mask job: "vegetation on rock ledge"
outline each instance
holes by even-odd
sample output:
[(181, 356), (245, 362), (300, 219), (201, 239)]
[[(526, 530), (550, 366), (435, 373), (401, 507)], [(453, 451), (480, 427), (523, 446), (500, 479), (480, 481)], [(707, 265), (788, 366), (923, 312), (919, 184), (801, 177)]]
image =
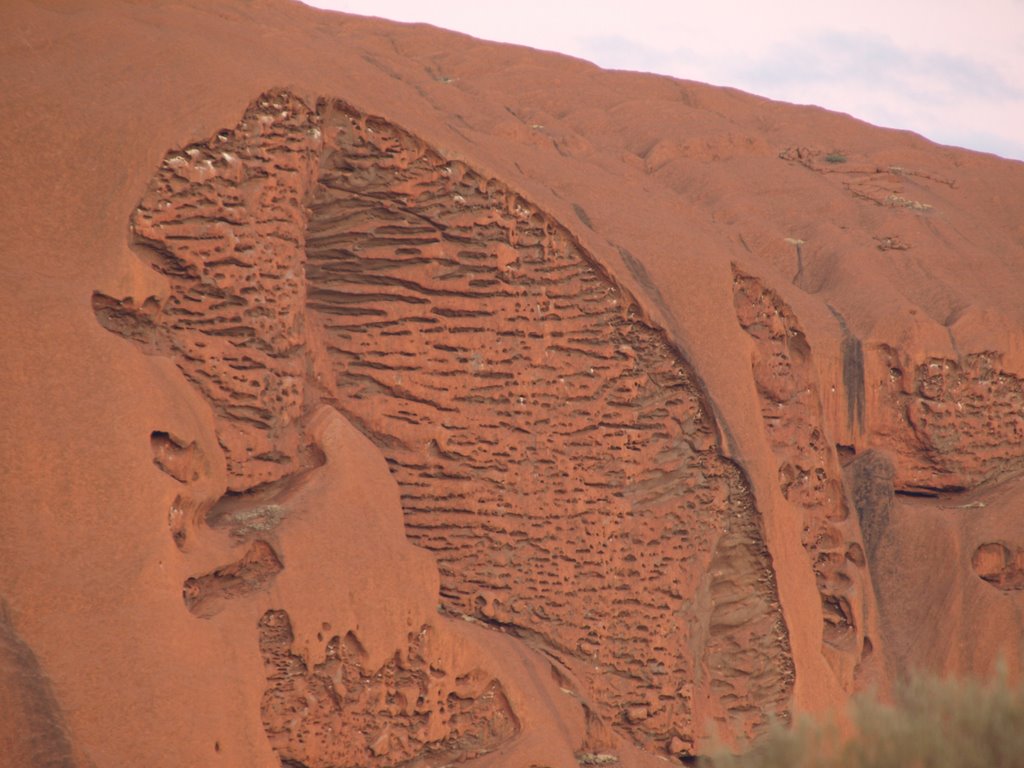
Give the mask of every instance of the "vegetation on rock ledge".
[(891, 703), (883, 703), (874, 696), (865, 695), (855, 699), (851, 707), (851, 720), (856, 735), (844, 742), (834, 721), (820, 722), (804, 716), (792, 727), (779, 723), (746, 754), (736, 755), (723, 751), (701, 761), (703, 768), (978, 768), (1020, 766), (1024, 761), (1024, 689), (1010, 685), (1003, 671), (987, 684), (976, 680), (943, 680), (931, 677), (916, 677), (898, 687)]

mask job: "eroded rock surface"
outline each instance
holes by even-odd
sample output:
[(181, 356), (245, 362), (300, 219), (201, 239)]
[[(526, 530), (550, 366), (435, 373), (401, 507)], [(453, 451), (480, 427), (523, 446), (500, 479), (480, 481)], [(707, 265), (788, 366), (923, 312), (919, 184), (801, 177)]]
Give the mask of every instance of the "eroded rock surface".
[(972, 563), (978, 576), (988, 583), (1003, 591), (1024, 590), (1024, 548), (1013, 548), (1001, 542), (984, 543), (976, 549), (972, 558)]
[[(50, 0), (2, 4), (5, 162), (0, 163), (5, 347), (0, 586), (14, 618), (0, 629), (2, 754), (16, 764), (276, 767), (473, 762), (475, 766), (607, 764), (647, 768), (700, 751), (710, 731), (752, 736), (772, 714), (842, 709), (850, 690), (920, 667), (940, 674), (987, 675), (1001, 657), (1015, 680), (1023, 668), (1021, 378), (1024, 374), (1023, 166), (827, 113), (691, 82), (600, 69), (580, 61), (367, 18), (330, 15), (284, 0), (159, 3)], [(251, 101), (263, 84), (290, 85)]]
[(169, 355), (209, 402), (218, 419), (218, 439), (227, 459), (230, 491), (241, 491), (281, 479), (310, 462), (303, 450), (300, 421), (307, 403), (308, 336), (304, 321), (306, 285), (303, 278), (305, 217), (303, 203), (314, 177), (321, 143), (317, 117), (305, 104), (283, 92), (264, 95), (251, 105), (236, 128), (222, 131), (210, 141), (168, 153), (131, 220), (135, 251), (170, 281), (170, 295), (161, 305), (150, 297), (141, 302), (96, 294), (92, 303), (103, 326), (140, 344), (148, 353)]
[(869, 560), (873, 559), (886, 532), (893, 509), (894, 493), (894, 469), (892, 464), (883, 454), (870, 450), (854, 457), (844, 468), (844, 477), (859, 517), (862, 536)]
[(891, 371), (882, 394), (888, 411), (882, 414), (876, 440), (896, 453), (896, 483), (899, 488), (915, 492), (933, 493), (964, 490), (1020, 472), (1024, 465), (1024, 381), (1005, 370), (999, 353), (979, 353), (967, 355), (960, 359), (931, 358), (916, 366), (901, 365), (897, 351), (885, 347), (879, 351)]
[[(722, 455), (706, 398), (689, 367), (642, 312), (560, 225), (500, 183), (443, 157), (407, 132), (334, 101), (322, 101), (315, 111), (285, 92), (257, 99), (236, 128), (168, 156), (132, 220), (139, 246), (173, 288), (165, 305), (96, 295), (93, 303), (101, 323), (150, 351), (171, 356), (212, 405), (228, 466), (230, 493), (207, 517), (242, 542), (278, 524), (283, 510), (263, 498), (319, 460), (303, 436), (302, 420), (314, 403), (326, 398), (361, 426), (385, 454), (400, 485), (408, 535), (439, 558), (444, 611), (488, 623), (550, 653), (583, 682), (598, 730), (611, 726), (652, 752), (687, 753), (715, 721), (726, 732), (749, 737), (788, 712), (794, 669), (759, 515), (743, 471)], [(236, 563), (187, 580), (185, 602), (196, 615), (210, 617), (228, 600), (264, 590), (282, 566), (269, 544), (256, 540)], [(181, 483), (191, 470), (191, 449), (165, 433), (153, 433), (154, 462)], [(181, 547), (188, 527), (180, 519), (207, 513), (182, 499), (171, 512), (171, 529)], [(288, 755), (303, 738), (305, 713), (287, 728)], [(436, 741), (406, 731), (393, 737), (412, 750)], [(324, 730), (315, 754), (341, 756)], [(352, 703), (328, 697), (341, 718)], [(443, 705), (426, 702), (417, 718)]]
[(797, 318), (780, 296), (753, 277), (734, 270), (734, 304), (740, 324), (754, 341), (753, 376), (760, 396), (765, 432), (778, 461), (778, 483), (784, 497), (804, 512), (803, 545), (811, 559), (821, 600), (824, 620), (823, 641), (828, 647), (827, 657), (848, 686), (853, 686), (852, 673), (865, 649), (873, 647), (865, 626), (866, 601), (871, 594), (860, 530), (855, 517), (852, 521), (835, 447), (828, 439), (820, 398), (820, 386), (808, 342)]
[[(479, 670), (456, 676), (432, 663), (430, 628), (424, 627), (409, 636), (407, 645), (380, 669), (365, 669), (366, 654), (353, 632), (326, 639), (323, 661), (311, 666), (292, 650), (293, 637), (290, 619), (285, 610), (270, 610), (259, 620), (259, 646), (267, 679), (261, 710), (267, 733), (284, 766), (327, 768), (338, 766), (401, 766), (416, 758), (416, 765), (439, 766), (485, 754), (520, 731), (500, 683)], [(323, 626), (325, 636), (330, 634), (330, 626)]]
[(271, 581), (284, 568), (272, 546), (268, 542), (256, 540), (238, 561), (224, 566), (204, 575), (189, 578), (184, 584), (183, 593), (185, 604), (192, 613), (203, 618), (211, 617), (223, 609), (225, 601), (266, 589)]
[(686, 363), (561, 226), (504, 186), (443, 157), (400, 129), (335, 103), (324, 111), (325, 154), (307, 233), (309, 305), (324, 327), (341, 409), (360, 424), (385, 453), (401, 486), (409, 537), (438, 555), (445, 609), (508, 629), (553, 652), (586, 680), (601, 717), (655, 750), (677, 737), (692, 745), (700, 722), (710, 717), (741, 733), (755, 733), (785, 709), (793, 677), (787, 642), (757, 511), (742, 471), (721, 456), (707, 402)]
[[(306, 438), (304, 423), (315, 406), (328, 401), (358, 424), (384, 454), (401, 488), (407, 535), (438, 558), (444, 612), (482, 622), (550, 655), (573, 680), (573, 694), (585, 700), (594, 744), (612, 729), (651, 753), (688, 755), (712, 727), (749, 737), (789, 711), (794, 669), (760, 516), (743, 470), (723, 456), (707, 396), (686, 362), (640, 307), (560, 224), (507, 186), (445, 157), (405, 130), (332, 99), (310, 106), (286, 92), (272, 92), (255, 101), (235, 128), (168, 155), (131, 220), (137, 249), (171, 285), (167, 299), (94, 295), (94, 309), (101, 324), (153, 353), (170, 356), (211, 405), (228, 470), (228, 493), (215, 505), (190, 497), (191, 485), (209, 465), (197, 446), (162, 430), (151, 433), (153, 462), (185, 487), (167, 515), (174, 542), (186, 553), (190, 531), (205, 524), (229, 532), (238, 550), (235, 562), (190, 577), (183, 586), (186, 605), (197, 617), (213, 618), (229, 601), (265, 593), (285, 565), (266, 538), (288, 514), (277, 499), (324, 459)], [(845, 482), (822, 402), (823, 386), (804, 330), (790, 307), (762, 280), (734, 268), (734, 306), (740, 325), (754, 342), (753, 375), (783, 497), (804, 515), (802, 542), (821, 599), (823, 655), (846, 690), (856, 687), (863, 662), (875, 647), (869, 565), (888, 524), (894, 490), (957, 491), (1017, 472), (1024, 429), (1021, 380), (1002, 370), (998, 354), (929, 360), (905, 374), (898, 350), (863, 346), (833, 309), (845, 337), (839, 355), (848, 429), (887, 449), (846, 456)], [(265, 662), (292, 671), (272, 677), (263, 720), (283, 758), (307, 765), (462, 755), (491, 749), (519, 727), (496, 678), (472, 696), (418, 703), (365, 746), (341, 745), (341, 731), (365, 733), (375, 705), (331, 691), (323, 672), (286, 649), (287, 613), (266, 613), (261, 632)], [(1002, 589), (1018, 589), (1017, 559), (994, 544), (979, 547), (973, 562), (979, 576)], [(883, 358), (891, 374), (880, 391), (865, 395), (865, 355)], [(450, 733), (416, 730), (422, 717), (437, 717), (457, 700), (464, 703)], [(398, 677), (413, 686), (419, 672), (400, 666), (372, 672), (348, 666), (350, 681)], [(279, 718), (305, 685), (324, 700), (284, 723)], [(660, 293), (640, 262), (624, 250), (626, 264), (659, 302)], [(500, 698), (504, 726), (479, 707)], [(324, 646), (328, 661), (352, 644), (338, 639)]]

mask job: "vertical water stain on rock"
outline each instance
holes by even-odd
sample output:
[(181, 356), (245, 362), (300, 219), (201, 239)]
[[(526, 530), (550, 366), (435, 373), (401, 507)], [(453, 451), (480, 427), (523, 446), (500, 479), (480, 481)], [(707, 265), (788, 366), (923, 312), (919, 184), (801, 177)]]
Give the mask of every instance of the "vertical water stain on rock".
[(864, 361), (862, 343), (858, 338), (847, 333), (844, 337), (842, 344), (842, 358), (843, 384), (847, 399), (848, 425), (852, 430), (855, 426), (860, 432), (864, 431), (865, 406)]
[(842, 376), (842, 385), (847, 407), (847, 426), (850, 431), (865, 432), (865, 378), (863, 346), (859, 338), (852, 334), (843, 316), (831, 305), (827, 303), (827, 307), (837, 321), (843, 334), (841, 346)]
[(883, 455), (877, 451), (869, 450), (855, 457), (844, 469), (844, 477), (852, 495), (858, 515), (869, 562), (873, 561), (888, 526), (894, 502), (894, 470), (891, 462)]
[[(753, 368), (766, 432), (778, 462), (780, 489), (787, 500), (804, 510), (803, 546), (809, 554), (822, 602), (826, 654), (845, 683), (852, 684), (851, 674), (865, 646), (863, 619), (868, 579), (857, 518), (850, 518), (837, 455), (826, 434), (816, 372), (807, 340), (794, 313), (778, 294), (734, 267), (734, 302), (739, 323), (755, 342)], [(859, 346), (844, 345), (844, 379), (849, 375), (850, 416), (862, 419), (863, 381), (862, 360), (858, 356)]]

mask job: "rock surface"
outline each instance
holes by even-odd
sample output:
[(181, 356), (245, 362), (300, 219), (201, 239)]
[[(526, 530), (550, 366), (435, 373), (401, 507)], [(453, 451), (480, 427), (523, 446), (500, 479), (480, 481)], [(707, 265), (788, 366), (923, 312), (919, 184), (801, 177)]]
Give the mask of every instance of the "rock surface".
[(1024, 592), (1024, 231), (1024, 164), (949, 148), (833, 114), (670, 78), (602, 71), (583, 62), (430, 29), (319, 12), (286, 1), (12, 2), (0, 10), (6, 153), (2, 174), (4, 406), (0, 587), (0, 743), (15, 765), (296, 766), (653, 766), (698, 755), (710, 738), (755, 739), (770, 719), (839, 706), (853, 693), (915, 667), (951, 674), (988, 674), (1001, 657), (1019, 678)]

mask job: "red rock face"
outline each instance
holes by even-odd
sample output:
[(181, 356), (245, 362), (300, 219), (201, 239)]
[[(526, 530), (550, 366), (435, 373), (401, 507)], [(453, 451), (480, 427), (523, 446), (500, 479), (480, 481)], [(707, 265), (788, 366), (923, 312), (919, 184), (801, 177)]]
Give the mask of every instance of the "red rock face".
[[(232, 600), (267, 591), (285, 566), (273, 545), (258, 537), (272, 535), (288, 514), (283, 499), (322, 458), (304, 433), (303, 421), (318, 401), (317, 335), (309, 331), (305, 261), (306, 201), (319, 168), (321, 140), (320, 117), (292, 95), (275, 91), (255, 101), (234, 129), (221, 132), (208, 142), (169, 153), (132, 220), (137, 249), (172, 286), (165, 303), (137, 305), (97, 293), (92, 304), (102, 325), (140, 345), (146, 353), (168, 355), (207, 401), (217, 420), (217, 438), (227, 463), (228, 492), (215, 506), (183, 494), (169, 513), (170, 531), (180, 550), (190, 551), (191, 531), (208, 527), (225, 532), (246, 549), (237, 561), (187, 579), (182, 587), (185, 606), (199, 619), (212, 619)], [(259, 645), (268, 677), (262, 707), (264, 728), (283, 764), (308, 766), (395, 765), (417, 757), (434, 765), (490, 752), (520, 729), (499, 682), (477, 669), (461, 675), (434, 666), (426, 639), (432, 629), (425, 625), (389, 663), (378, 670), (364, 670), (366, 655), (353, 632), (325, 641), (324, 661), (311, 667), (291, 650), (292, 628), (286, 610), (269, 610), (259, 621)], [(202, 459), (196, 446), (157, 431), (151, 438), (154, 465), (184, 485), (197, 478)]]
[[(302, 417), (323, 394), (377, 442), (400, 484), (408, 536), (439, 559), (443, 610), (516, 635), (553, 658), (581, 682), (598, 731), (613, 727), (650, 751), (690, 750), (711, 721), (740, 735), (758, 734), (772, 717), (787, 717), (794, 670), (759, 518), (743, 471), (721, 455), (708, 403), (686, 362), (559, 224), (501, 185), (443, 157), (406, 132), (336, 102), (323, 102), (316, 114), (288, 93), (261, 96), (235, 129), (168, 157), (135, 214), (132, 228), (156, 270), (170, 278), (173, 291), (164, 306), (144, 308), (98, 294), (93, 300), (100, 323), (154, 352), (168, 354), (208, 400), (218, 420), (218, 438), (227, 460), (230, 492), (216, 507), (192, 512), (250, 545), (238, 561), (185, 581), (185, 604), (197, 617), (213, 617), (229, 599), (267, 589), (283, 566), (271, 545), (254, 537), (279, 525), (283, 512), (270, 500), (275, 485), (317, 461), (302, 434)], [(334, 745), (367, 725), (346, 709), (359, 703), (340, 696), (320, 674), (328, 711), (311, 710), (271, 739), (284, 758), (312, 765), (346, 764), (365, 749)], [(274, 678), (263, 709), (268, 732), (277, 734), (290, 691), (310, 674), (279, 640), (263, 657), (293, 671)], [(153, 437), (154, 464), (183, 483), (196, 451), (161, 432)], [(402, 721), (393, 726), (405, 758), (444, 748)], [(187, 512), (172, 510), (172, 533), (181, 547), (187, 539)], [(283, 638), (288, 615), (273, 613), (263, 621)], [(418, 705), (419, 717), (440, 717), (443, 701)]]
[(438, 556), (444, 609), (517, 633), (555, 656), (585, 680), (602, 718), (655, 750), (675, 736), (693, 743), (696, 724), (710, 716), (750, 734), (784, 712), (792, 678), (786, 638), (756, 509), (741, 470), (720, 455), (708, 405), (685, 362), (560, 225), (499, 183), (445, 159), (399, 129), (337, 105), (324, 114), (326, 152), (307, 233), (309, 304), (325, 331), (341, 409), (378, 442), (402, 488), (408, 536)]
[(888, 380), (882, 392), (889, 412), (884, 414), (884, 424), (891, 426), (879, 435), (896, 455), (896, 482), (901, 489), (927, 493), (964, 490), (1018, 473), (1024, 461), (1024, 381), (1004, 369), (1000, 353), (980, 353), (965, 356), (959, 360), (933, 357), (907, 371), (902, 367), (894, 350), (883, 348), (879, 355), (889, 368)]
[(1, 744), (5, 747), (4, 759), (11, 765), (75, 766), (75, 758), (67, 735), (65, 722), (51, 685), (34, 654), (14, 630), (5, 604), (0, 603), (0, 710), (5, 713), (4, 722), (0, 729)]
[[(281, 479), (309, 462), (302, 452), (300, 420), (307, 401), (307, 337), (304, 324), (305, 284), (303, 278), (305, 220), (303, 202), (313, 181), (321, 139), (315, 116), (304, 104), (282, 92), (257, 99), (234, 129), (222, 131), (210, 141), (169, 153), (131, 220), (135, 251), (171, 282), (170, 296), (164, 304), (144, 303), (142, 307), (101, 294), (94, 295), (94, 308), (102, 325), (140, 344), (150, 354), (168, 354), (209, 403), (218, 419), (218, 440), (227, 461), (230, 491), (240, 491)], [(158, 466), (177, 476), (158, 455)]]
[(979, 577), (1001, 590), (1007, 591), (1024, 589), (1024, 552), (1019, 548), (1014, 550), (1002, 543), (986, 543), (978, 547), (972, 558), (972, 564)]
[(520, 731), (500, 683), (477, 670), (454, 678), (432, 663), (429, 626), (409, 636), (408, 645), (377, 671), (365, 669), (366, 653), (353, 632), (326, 642), (324, 661), (310, 669), (300, 656), (292, 652), (293, 635), (287, 611), (268, 611), (259, 621), (259, 643), (268, 682), (261, 709), (268, 736), (284, 766), (299, 765), (317, 768), (342, 765), (395, 766), (416, 759), (418, 765), (439, 766), (485, 754)]
[(1023, 649), (1024, 243), (1024, 167), (836, 116), (695, 83), (620, 72), (414, 26), (326, 14), (285, 1), (141, 4), (13, 0), (0, 9), (5, 150), (0, 170), (4, 429), (0, 431), (0, 713), (0, 744), (12, 764), (182, 766), (560, 766), (606, 764), (648, 768), (700, 754), (712, 734), (755, 738), (771, 717), (843, 708), (851, 693), (912, 669), (985, 676), (1001, 658), (1020, 677)]
[(239, 561), (217, 569), (210, 573), (188, 579), (184, 584), (183, 593), (187, 608), (195, 615), (204, 618), (210, 618), (224, 608), (225, 601), (267, 589), (271, 580), (284, 568), (271, 545), (264, 541), (256, 540), (248, 549)]
[(734, 302), (739, 322), (754, 342), (753, 376), (760, 396), (765, 431), (778, 462), (778, 483), (783, 496), (804, 514), (802, 544), (810, 557), (822, 603), (824, 655), (850, 690), (861, 658), (870, 654), (874, 644), (866, 632), (866, 614), (871, 606), (871, 591), (858, 519), (852, 518), (834, 445), (828, 440), (819, 394), (821, 390), (807, 338), (790, 307), (758, 280), (735, 269)]

